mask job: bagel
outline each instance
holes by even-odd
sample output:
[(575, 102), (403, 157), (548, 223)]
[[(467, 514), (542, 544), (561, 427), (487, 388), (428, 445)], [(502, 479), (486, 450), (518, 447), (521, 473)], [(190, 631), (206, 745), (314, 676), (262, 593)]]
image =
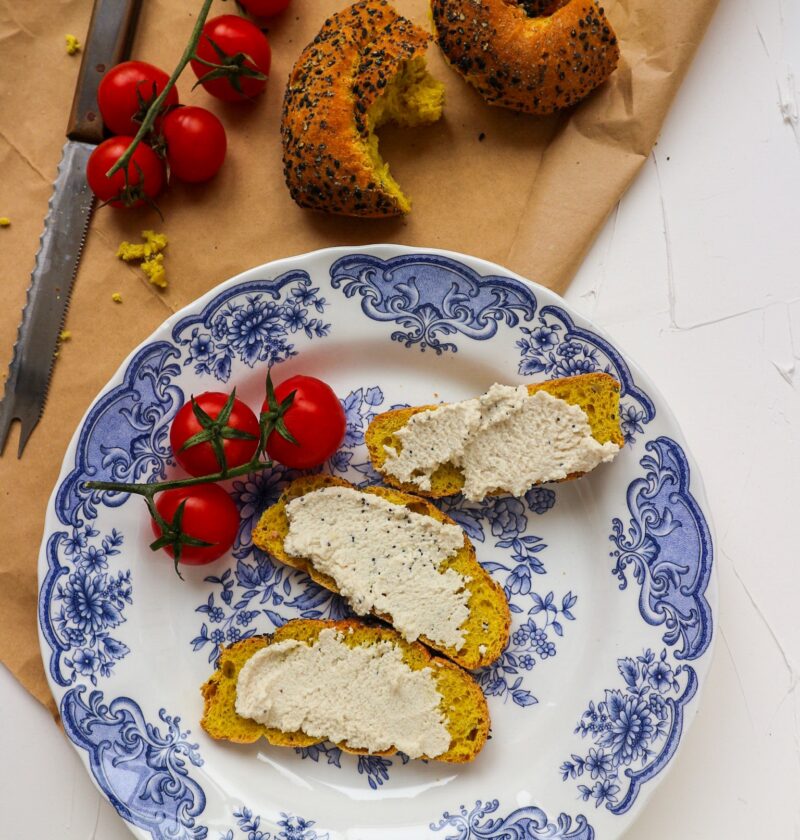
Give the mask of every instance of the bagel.
[(432, 36), (398, 14), (385, 0), (362, 0), (328, 18), (316, 38), (304, 49), (291, 72), (284, 100), (281, 128), (285, 180), (294, 201), (302, 207), (351, 216), (381, 217), (408, 213), (411, 205), (380, 156), (375, 129), (389, 120), (406, 127), (437, 121), (442, 111), (444, 86), (427, 73), (424, 55)]
[(432, 14), (438, 42), (449, 64), (473, 86), (489, 104), (533, 114), (543, 115), (575, 104), (604, 82), (616, 68), (619, 58), (619, 48), (616, 36), (598, 0), (449, 0), (432, 0)]

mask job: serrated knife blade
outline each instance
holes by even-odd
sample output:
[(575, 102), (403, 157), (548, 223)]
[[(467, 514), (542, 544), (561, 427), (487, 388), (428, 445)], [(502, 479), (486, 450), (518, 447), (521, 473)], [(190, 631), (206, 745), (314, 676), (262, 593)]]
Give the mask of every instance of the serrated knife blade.
[(43, 411), (62, 329), (94, 205), (94, 199), (86, 181), (86, 164), (93, 150), (103, 140), (103, 128), (97, 104), (97, 88), (105, 72), (128, 55), (141, 0), (95, 0), (68, 126), (67, 135), (40, 241), (0, 407), (0, 455), (4, 451), (12, 421), (20, 421), (18, 453), (20, 457)]
[(11, 423), (15, 418), (21, 423), (18, 452), (20, 456), (43, 410), (58, 343), (93, 207), (93, 195), (86, 182), (86, 164), (94, 145), (69, 140), (64, 147), (46, 218), (22, 320), (19, 327), (0, 412), (0, 451), (4, 446)]

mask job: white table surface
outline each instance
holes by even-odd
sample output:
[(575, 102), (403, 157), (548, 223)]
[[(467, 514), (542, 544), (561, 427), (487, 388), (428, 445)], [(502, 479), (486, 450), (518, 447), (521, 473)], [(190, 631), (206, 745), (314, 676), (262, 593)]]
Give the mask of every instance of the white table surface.
[[(800, 838), (800, 619), (800, 557), (796, 527), (800, 516), (800, 220), (800, 124), (798, 118), (800, 63), (800, 4), (790, 0), (723, 0), (656, 147), (638, 179), (609, 220), (567, 295), (568, 302), (606, 328), (653, 379), (672, 405), (703, 475), (716, 532), (716, 559), (721, 592), (714, 661), (698, 715), (667, 777), (628, 836), (631, 840)], [(130, 836), (123, 822), (95, 790), (72, 748), (46, 712), (0, 667), (0, 838), (38, 838), (122, 840)]]

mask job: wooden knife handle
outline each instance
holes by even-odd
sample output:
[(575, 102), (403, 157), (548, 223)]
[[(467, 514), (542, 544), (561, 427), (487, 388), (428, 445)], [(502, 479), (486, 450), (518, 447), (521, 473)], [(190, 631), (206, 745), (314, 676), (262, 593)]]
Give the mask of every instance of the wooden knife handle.
[(109, 69), (128, 57), (142, 0), (95, 0), (67, 130), (68, 138), (97, 145), (104, 139), (102, 122), (97, 101), (97, 92), (100, 81)]

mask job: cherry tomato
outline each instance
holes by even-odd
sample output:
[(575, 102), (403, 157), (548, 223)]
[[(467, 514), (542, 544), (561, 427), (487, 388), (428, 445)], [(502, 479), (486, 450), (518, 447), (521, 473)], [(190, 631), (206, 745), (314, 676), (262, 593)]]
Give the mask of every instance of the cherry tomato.
[[(205, 429), (196, 415), (192, 402), (185, 403), (175, 416), (170, 429), (170, 442), (175, 460), (192, 476), (201, 476), (219, 472), (221, 467), (211, 442), (207, 441), (182, 449), (185, 442), (194, 436), (205, 431), (218, 435), (229, 468), (239, 466), (251, 460), (257, 448), (260, 430), (258, 420), (253, 411), (239, 399), (234, 398), (229, 416), (216, 430)], [(218, 419), (231, 395), (218, 392), (205, 392), (195, 398), (195, 403), (205, 415), (213, 421)], [(225, 436), (225, 429), (252, 435), (250, 439)]]
[(125, 172), (119, 169), (110, 179), (105, 174), (123, 154), (134, 138), (130, 136), (120, 136), (107, 139), (92, 152), (87, 163), (87, 179), (90, 187), (100, 201), (106, 202), (115, 207), (138, 207), (147, 201), (152, 201), (163, 189), (165, 178), (164, 164), (151, 148), (142, 142), (137, 146), (127, 167), (128, 183), (126, 187)]
[(270, 17), (275, 16), (283, 12), (290, 4), (291, 0), (239, 0), (240, 5), (250, 14), (256, 17)]
[[(230, 549), (237, 535), (240, 519), (235, 503), (221, 487), (215, 484), (203, 484), (189, 487), (166, 490), (156, 495), (156, 510), (167, 523), (173, 523), (180, 504), (185, 501), (181, 525), (182, 532), (189, 537), (212, 543), (207, 546), (196, 546), (184, 544), (181, 551), (180, 561), (188, 565), (203, 565), (218, 559)], [(150, 520), (155, 538), (160, 538), (163, 532), (155, 520)], [(169, 556), (174, 557), (176, 553), (170, 544), (163, 547)]]
[[(104, 76), (100, 82), (97, 95), (99, 108), (105, 127), (115, 134), (129, 135), (137, 133), (142, 118), (148, 107), (164, 88), (169, 78), (165, 72), (147, 62), (137, 61), (127, 61), (113, 67)], [(174, 86), (167, 95), (164, 106), (177, 106), (179, 101), (178, 91)]]
[(225, 130), (219, 119), (212, 113), (202, 108), (194, 106), (185, 106), (172, 111), (163, 119), (162, 133), (166, 143), (166, 155), (171, 174), (183, 181), (192, 182), (200, 182), (208, 180), (216, 174), (224, 161), (227, 145)]
[[(325, 382), (313, 377), (297, 375), (275, 386), (275, 397), (279, 404), (294, 390), (294, 399), (283, 417), (287, 429), (297, 442), (293, 443), (273, 430), (267, 441), (267, 451), (270, 458), (292, 468), (305, 469), (320, 465), (336, 451), (344, 438), (346, 424), (344, 411), (333, 390)], [(266, 400), (261, 411), (270, 410)]]
[[(267, 38), (253, 23), (235, 15), (222, 15), (208, 21), (204, 26), (196, 51), (197, 57), (214, 64), (227, 66), (234, 75), (210, 79), (201, 83), (208, 93), (224, 101), (241, 101), (252, 98), (262, 93), (266, 86), (266, 79), (246, 75), (249, 70), (268, 76), (271, 63), (271, 50)], [(215, 69), (193, 59), (190, 65), (198, 79), (202, 79)]]

